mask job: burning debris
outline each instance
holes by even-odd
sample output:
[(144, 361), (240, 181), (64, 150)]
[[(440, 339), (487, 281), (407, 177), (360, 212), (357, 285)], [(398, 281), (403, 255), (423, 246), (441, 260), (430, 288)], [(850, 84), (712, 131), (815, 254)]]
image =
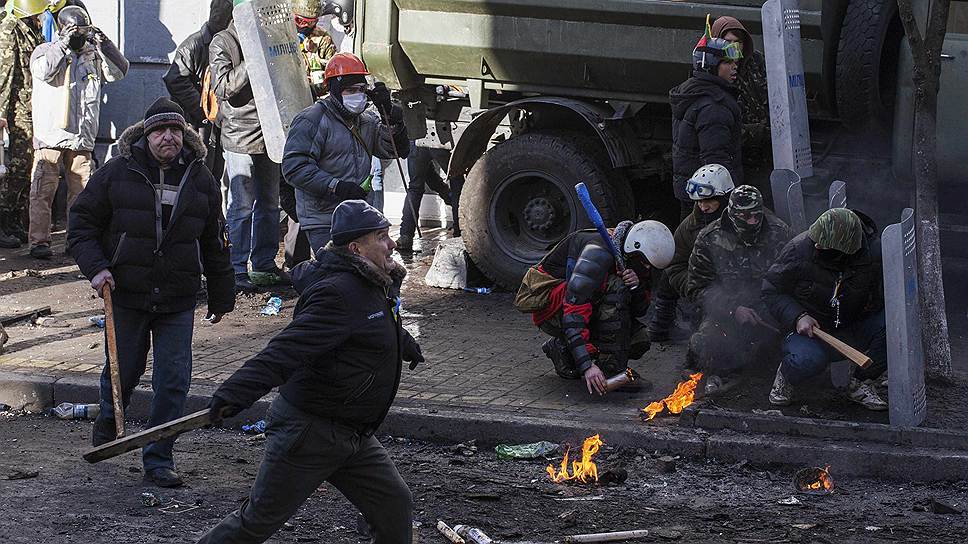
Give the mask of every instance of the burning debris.
[(834, 484), (828, 466), (824, 468), (814, 467), (801, 469), (794, 475), (794, 486), (800, 492), (818, 495), (829, 494), (833, 492)]
[(566, 450), (559, 468), (556, 472), (554, 465), (548, 464), (546, 471), (553, 482), (558, 483), (575, 480), (585, 484), (591, 481), (598, 482), (599, 478), (597, 466), (593, 459), (603, 445), (599, 434), (584, 439), (582, 447), (581, 461), (571, 460), (571, 471), (569, 475), (569, 458), (570, 448)]
[(685, 408), (693, 403), (695, 396), (695, 391), (699, 381), (703, 375), (702, 371), (689, 376), (689, 380), (679, 383), (673, 393), (664, 399), (654, 402), (650, 404), (642, 410), (647, 416), (646, 421), (651, 420), (665, 409), (672, 414), (679, 414)]

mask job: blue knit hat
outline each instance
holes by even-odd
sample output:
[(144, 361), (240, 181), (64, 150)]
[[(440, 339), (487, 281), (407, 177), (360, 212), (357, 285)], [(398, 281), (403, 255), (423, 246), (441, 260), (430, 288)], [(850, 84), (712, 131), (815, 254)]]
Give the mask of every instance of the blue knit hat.
[(345, 200), (334, 209), (332, 222), (331, 237), (334, 245), (344, 246), (370, 232), (390, 227), (391, 223), (381, 212), (367, 203), (363, 200)]

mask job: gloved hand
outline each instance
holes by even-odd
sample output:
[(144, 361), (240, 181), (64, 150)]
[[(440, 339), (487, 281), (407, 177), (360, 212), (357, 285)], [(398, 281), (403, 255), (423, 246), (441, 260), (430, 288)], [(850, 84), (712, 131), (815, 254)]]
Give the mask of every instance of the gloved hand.
[(217, 425), (221, 424), (224, 418), (229, 418), (239, 414), (243, 409), (242, 407), (231, 405), (219, 397), (216, 396), (211, 399), (209, 406), (209, 416), (212, 424)]
[(61, 28), (59, 32), (59, 41), (66, 46), (76, 31), (77, 27), (74, 23), (69, 23)]
[(403, 108), (400, 106), (395, 104), (390, 107), (387, 123), (391, 125), (401, 125), (404, 121), (403, 112)]
[(90, 38), (94, 43), (96, 45), (100, 45), (104, 42), (110, 39), (97, 27), (91, 26), (89, 34)]
[(380, 112), (382, 117), (390, 113), (392, 106), (390, 92), (384, 82), (376, 82), (373, 89), (368, 92), (370, 99)]
[(362, 187), (354, 182), (344, 181), (339, 181), (336, 186), (334, 191), (336, 195), (341, 201), (344, 200), (365, 199), (366, 194)]
[(413, 370), (417, 367), (419, 363), (425, 362), (420, 346), (414, 341), (404, 348), (402, 355), (402, 360), (410, 362), (409, 369)]

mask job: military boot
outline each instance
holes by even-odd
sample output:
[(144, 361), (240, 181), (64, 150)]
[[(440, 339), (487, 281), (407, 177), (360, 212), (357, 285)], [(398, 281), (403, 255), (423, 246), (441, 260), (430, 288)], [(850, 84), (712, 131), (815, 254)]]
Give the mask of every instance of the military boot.
[(565, 343), (561, 339), (553, 337), (545, 342), (542, 346), (542, 350), (549, 359), (553, 362), (556, 373), (561, 377), (567, 379), (578, 379), (580, 376), (572, 357)]

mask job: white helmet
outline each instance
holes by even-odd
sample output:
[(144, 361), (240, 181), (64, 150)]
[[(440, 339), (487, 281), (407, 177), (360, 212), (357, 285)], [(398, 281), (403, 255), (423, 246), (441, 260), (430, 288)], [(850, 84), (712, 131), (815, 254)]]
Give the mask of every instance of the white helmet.
[(652, 267), (659, 269), (665, 269), (671, 261), (675, 252), (675, 245), (672, 233), (663, 223), (652, 220), (646, 220), (634, 224), (626, 235), (623, 247), (623, 253), (628, 254), (637, 252), (646, 258)]
[(728, 169), (721, 165), (717, 164), (708, 164), (698, 169), (691, 178), (686, 183), (686, 192), (690, 199), (697, 201), (728, 195), (735, 187)]

